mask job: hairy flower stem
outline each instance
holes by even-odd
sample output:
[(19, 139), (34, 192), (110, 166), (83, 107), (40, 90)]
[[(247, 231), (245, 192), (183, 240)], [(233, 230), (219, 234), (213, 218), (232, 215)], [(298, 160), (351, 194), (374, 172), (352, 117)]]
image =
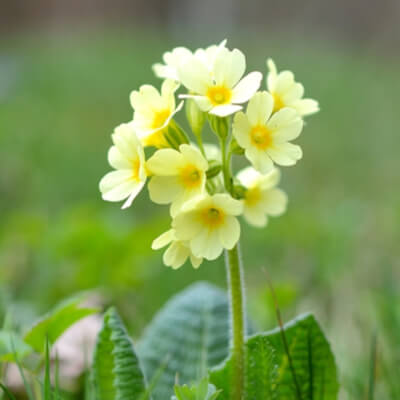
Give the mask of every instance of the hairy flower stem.
[(225, 258), (227, 271), (230, 303), (232, 338), (232, 359), (231, 382), (231, 400), (242, 400), (243, 396), (245, 380), (245, 347), (244, 338), (246, 331), (245, 309), (244, 305), (245, 301), (244, 292), (244, 283), (239, 244), (239, 242), (233, 249), (225, 251)]

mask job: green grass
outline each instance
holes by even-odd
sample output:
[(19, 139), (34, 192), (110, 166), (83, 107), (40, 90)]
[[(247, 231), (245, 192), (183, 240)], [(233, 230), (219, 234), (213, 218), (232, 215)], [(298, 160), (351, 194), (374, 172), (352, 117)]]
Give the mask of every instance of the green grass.
[[(37, 313), (45, 311), (57, 300), (76, 291), (100, 286), (129, 322), (134, 336), (138, 336), (150, 317), (169, 296), (193, 281), (206, 279), (225, 286), (222, 262), (205, 263), (197, 272), (187, 266), (175, 273), (161, 264), (161, 253), (150, 250), (151, 240), (168, 227), (166, 209), (149, 203), (147, 193), (143, 193), (131, 209), (122, 212), (118, 205), (102, 202), (97, 187), (99, 179), (108, 171), (106, 156), (113, 127), (133, 117), (128, 98), (130, 91), (147, 82), (158, 84), (149, 66), (159, 60), (163, 51), (177, 44), (161, 35), (123, 30), (85, 33), (52, 37), (41, 34), (0, 42), (0, 66), (9, 65), (5, 81), (9, 90), (0, 95), (0, 281), (2, 303), (12, 302), (17, 311), (14, 323), (24, 325)], [(320, 100), (321, 112), (307, 121), (307, 126), (299, 141), (304, 151), (304, 158), (297, 167), (284, 169), (282, 185), (288, 193), (290, 201), (287, 214), (271, 221), (266, 230), (242, 229), (250, 314), (260, 329), (276, 326), (271, 298), (260, 266), (265, 266), (272, 277), (286, 320), (302, 311), (313, 310), (324, 324), (335, 351), (344, 386), (352, 399), (363, 398), (368, 387), (371, 336), (377, 328), (379, 354), (377, 398), (384, 399), (399, 391), (399, 372), (393, 367), (400, 357), (400, 299), (395, 281), (399, 279), (400, 196), (399, 177), (400, 115), (398, 105), (400, 60), (388, 55), (377, 56), (366, 51), (314, 40), (287, 41), (274, 36), (249, 35), (229, 43), (249, 53), (249, 67), (264, 71), (266, 56), (273, 56), (279, 68), (291, 68), (306, 88), (306, 94)]]

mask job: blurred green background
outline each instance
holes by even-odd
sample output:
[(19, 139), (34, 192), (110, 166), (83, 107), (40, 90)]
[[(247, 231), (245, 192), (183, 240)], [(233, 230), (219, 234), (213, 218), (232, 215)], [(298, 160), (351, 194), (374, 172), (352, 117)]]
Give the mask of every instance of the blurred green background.
[(206, 262), (197, 272), (188, 265), (176, 272), (162, 266), (162, 253), (150, 250), (151, 241), (169, 226), (167, 209), (150, 203), (145, 190), (131, 208), (122, 212), (118, 204), (102, 202), (98, 189), (99, 179), (109, 170), (105, 155), (111, 143), (110, 134), (115, 126), (132, 118), (128, 94), (144, 83), (161, 84), (152, 74), (151, 65), (161, 59), (162, 52), (181, 44), (193, 49), (228, 38), (228, 47), (238, 47), (247, 54), (248, 68), (266, 72), (265, 59), (272, 56), (280, 69), (291, 69), (306, 88), (306, 95), (320, 100), (321, 112), (307, 120), (307, 126), (299, 140), (305, 155), (295, 168), (284, 168), (282, 184), (290, 199), (288, 212), (260, 231), (243, 224), (242, 247), (245, 264), (249, 315), (259, 329), (268, 330), (276, 325), (274, 309), (263, 268), (268, 269), (285, 321), (304, 311), (314, 312), (326, 331), (335, 353), (341, 376), (343, 399), (365, 399), (369, 377), (371, 340), (376, 331), (378, 340), (377, 399), (400, 399), (400, 179), (399, 45), (400, 7), (396, 0), (384, 2), (341, 1), (333, 3), (322, 1), (288, 2), (284, 5), (258, 1), (225, 0), (220, 3), (167, 1), (118, 1), (112, 6), (106, 2), (56, 2), (42, 0), (33, 7), (29, 1), (5, 2), (0, 21), (0, 317), (11, 306), (17, 323), (24, 327), (64, 297), (85, 289), (99, 289), (108, 303), (116, 304), (128, 323), (133, 337), (139, 337), (146, 323), (170, 296), (196, 280), (207, 280), (225, 288), (225, 273), (222, 261)]

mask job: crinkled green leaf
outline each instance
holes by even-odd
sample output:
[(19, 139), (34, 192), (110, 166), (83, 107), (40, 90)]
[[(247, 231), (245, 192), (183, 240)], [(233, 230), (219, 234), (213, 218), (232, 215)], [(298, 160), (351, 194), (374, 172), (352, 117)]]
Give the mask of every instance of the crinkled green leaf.
[(33, 351), (31, 347), (23, 341), (23, 340), (19, 335), (14, 332), (10, 331), (0, 330), (0, 362), (14, 362), (16, 357), (21, 360), (28, 355)]
[(131, 340), (120, 318), (115, 309), (111, 308), (106, 313), (104, 317), (103, 327), (99, 333), (94, 354), (92, 371), (95, 390), (95, 400), (136, 400), (141, 398), (146, 389), (144, 377)]
[(38, 321), (25, 336), (25, 341), (36, 351), (44, 353), (47, 337), (52, 346), (56, 341), (68, 328), (81, 319), (99, 311), (93, 308), (84, 308), (79, 306), (82, 301), (82, 297), (76, 297), (62, 302)]
[(143, 365), (147, 377), (152, 377), (164, 359), (169, 355), (169, 361), (152, 394), (154, 400), (162, 400), (169, 399), (173, 394), (173, 388), (176, 375), (182, 384), (187, 384), (202, 378), (206, 373), (207, 369), (216, 365), (223, 361), (228, 356), (230, 331), (229, 320), (229, 307), (226, 293), (220, 289), (207, 283), (196, 283), (172, 298), (155, 317), (144, 333), (143, 338), (138, 347), (138, 353)]
[(193, 385), (190, 387), (186, 385), (181, 386), (176, 384), (174, 387), (175, 395), (170, 400), (215, 400), (219, 395), (221, 391), (217, 390), (215, 386), (209, 383), (208, 377), (204, 377), (197, 385)]
[[(307, 314), (296, 319), (285, 325), (284, 329), (296, 377), (302, 400), (336, 400), (339, 388), (335, 361), (329, 345), (320, 327), (312, 315)], [(294, 379), (283, 344), (281, 333), (279, 328), (272, 331), (255, 335), (249, 338), (246, 343), (247, 349), (247, 365), (248, 375), (246, 384), (245, 395), (246, 400), (272, 399), (299, 400), (296, 390)], [(230, 376), (231, 360), (228, 360), (225, 364), (213, 371), (209, 380), (222, 390), (221, 400), (230, 400)]]

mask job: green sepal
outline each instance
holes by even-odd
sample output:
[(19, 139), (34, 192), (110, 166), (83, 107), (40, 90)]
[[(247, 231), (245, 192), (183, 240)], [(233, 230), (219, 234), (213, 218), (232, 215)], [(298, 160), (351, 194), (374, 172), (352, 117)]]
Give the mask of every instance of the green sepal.
[(219, 138), (223, 140), (227, 138), (229, 133), (230, 118), (228, 117), (219, 117), (214, 115), (208, 114), (208, 119), (210, 126), (213, 131)]
[(215, 177), (221, 172), (222, 168), (222, 167), (221, 163), (216, 160), (210, 160), (209, 163), (209, 167), (206, 172), (207, 179), (211, 179)]
[(187, 119), (190, 126), (194, 134), (198, 137), (200, 137), (203, 129), (206, 117), (204, 112), (200, 110), (195, 100), (188, 98), (185, 102), (185, 110)]
[(176, 121), (172, 119), (169, 124), (165, 133), (164, 134), (165, 139), (171, 148), (178, 150), (180, 145), (183, 144), (189, 144), (189, 140), (187, 135), (183, 129)]

